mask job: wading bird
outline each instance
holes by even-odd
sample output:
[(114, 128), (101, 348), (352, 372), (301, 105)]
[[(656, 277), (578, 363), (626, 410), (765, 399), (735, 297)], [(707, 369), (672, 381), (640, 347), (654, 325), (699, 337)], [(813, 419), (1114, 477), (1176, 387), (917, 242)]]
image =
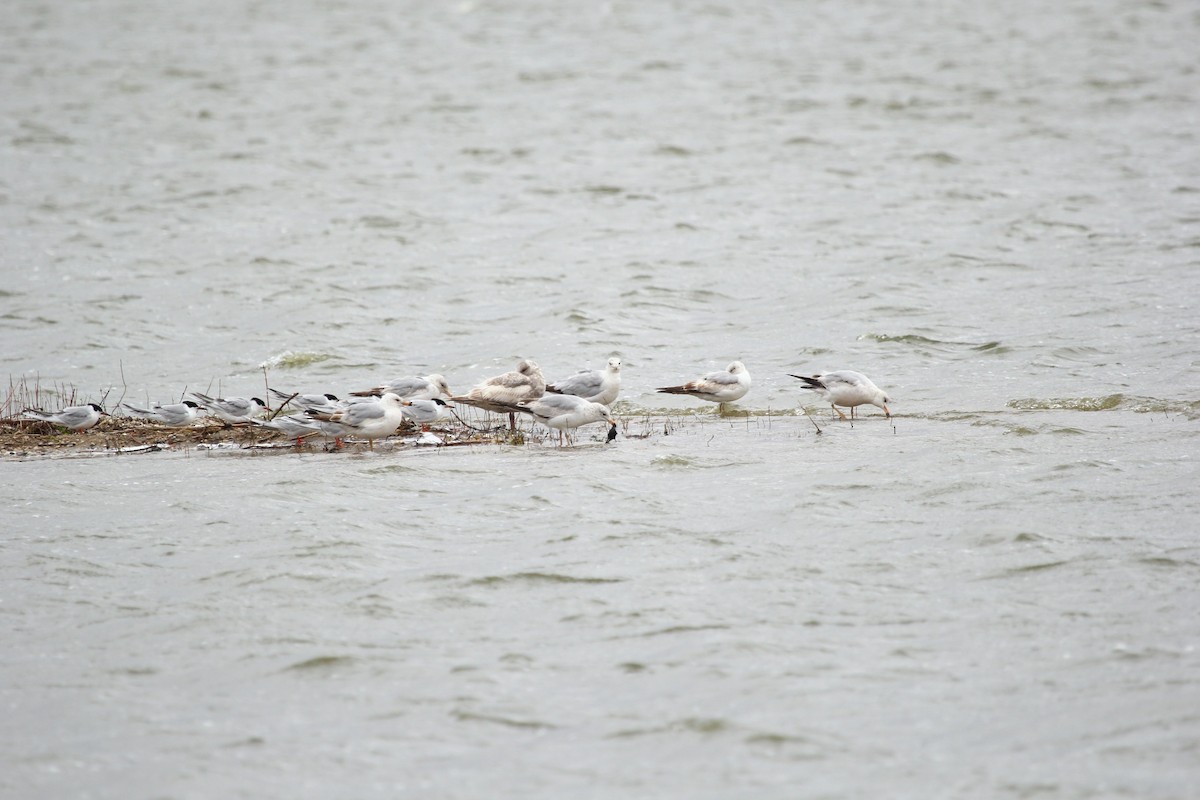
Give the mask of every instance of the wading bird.
[(848, 419), (838, 406), (851, 408), (851, 418), (855, 417), (855, 407), (869, 403), (882, 409), (887, 417), (891, 416), (887, 404), (893, 401), (867, 377), (861, 373), (849, 370), (839, 370), (808, 376), (788, 374), (806, 383), (804, 387), (816, 392), (828, 402), (841, 419)]

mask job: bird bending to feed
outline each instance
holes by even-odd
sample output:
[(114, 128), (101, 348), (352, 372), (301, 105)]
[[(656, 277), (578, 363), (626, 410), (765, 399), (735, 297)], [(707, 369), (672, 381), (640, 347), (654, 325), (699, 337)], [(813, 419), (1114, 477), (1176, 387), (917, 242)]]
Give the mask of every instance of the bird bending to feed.
[(48, 412), (38, 409), (26, 409), (23, 413), (28, 417), (48, 422), (77, 432), (89, 429), (95, 426), (102, 415), (108, 416), (98, 404), (90, 403), (86, 405), (66, 407), (57, 412)]
[(449, 398), (452, 394), (444, 376), (436, 373), (421, 377), (417, 376), (411, 376), (399, 378), (367, 390), (351, 392), (352, 396), (364, 397), (369, 396), (377, 396), (390, 392), (395, 394), (404, 399), (433, 399), (439, 397)]
[(327, 430), (341, 434), (334, 437), (339, 440), (345, 436), (353, 434), (368, 439), (369, 448), (373, 450), (373, 441), (378, 438), (383, 438), (395, 432), (403, 421), (402, 400), (397, 394), (385, 393), (379, 400), (353, 403), (330, 413), (310, 409), (305, 413), (311, 418), (330, 425)]
[(593, 402), (608, 405), (615, 401), (619, 393), (621, 378), (620, 374), (621, 362), (619, 358), (614, 357), (609, 359), (605, 370), (581, 371), (569, 377), (546, 386), (546, 392), (557, 394), (578, 396)]
[(658, 392), (663, 393), (691, 395), (721, 405), (741, 399), (751, 389), (751, 375), (741, 361), (732, 361), (724, 371), (712, 372), (700, 378), (678, 386), (657, 388)]
[(508, 412), (510, 420), (510, 430), (515, 431), (515, 413), (512, 407), (524, 402), (542, 397), (546, 388), (545, 380), (537, 362), (530, 359), (525, 359), (518, 363), (516, 370), (489, 378), (471, 389), (466, 395), (450, 397), (454, 402), (473, 406), (482, 409), (499, 413)]
[(847, 417), (837, 406), (850, 407), (852, 419), (857, 406), (867, 404), (874, 405), (882, 409), (887, 417), (891, 416), (887, 404), (893, 401), (862, 373), (849, 370), (839, 370), (809, 376), (788, 374), (804, 382), (804, 388), (815, 391), (827, 401), (844, 421)]
[(427, 430), (429, 425), (446, 418), (449, 414), (448, 404), (440, 398), (426, 399), (402, 400), (402, 413), (404, 417)]
[(160, 405), (156, 403), (149, 410), (133, 406), (123, 402), (120, 406), (136, 417), (155, 422), (171, 427), (185, 427), (197, 420), (200, 405), (187, 399), (177, 404)]
[[(611, 431), (615, 431), (616, 424), (609, 409), (606, 405), (589, 401), (581, 397), (563, 394), (546, 394), (539, 398), (522, 402), (507, 409), (529, 414), (544, 425), (559, 432), (559, 444), (562, 445), (564, 431), (571, 431), (583, 425), (598, 422), (607, 422), (611, 427)], [(616, 436), (610, 436), (609, 441)]]
[(213, 398), (202, 393), (192, 392), (193, 397), (212, 414), (228, 424), (233, 424), (247, 422), (253, 417), (257, 417), (266, 406), (263, 400), (257, 397), (247, 398), (240, 397), (222, 398)]

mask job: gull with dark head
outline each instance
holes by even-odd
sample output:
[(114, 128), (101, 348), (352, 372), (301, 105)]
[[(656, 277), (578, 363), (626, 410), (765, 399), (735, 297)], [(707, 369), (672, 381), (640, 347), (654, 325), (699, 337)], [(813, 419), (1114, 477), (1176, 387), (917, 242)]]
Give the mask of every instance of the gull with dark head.
[(690, 395), (705, 400), (717, 403), (721, 406), (744, 397), (751, 387), (751, 375), (741, 361), (732, 361), (724, 371), (711, 372), (698, 379), (677, 386), (661, 387), (656, 390), (661, 393)]
[(515, 370), (487, 379), (473, 388), (465, 395), (450, 397), (455, 402), (499, 413), (509, 412), (510, 430), (516, 430), (515, 413), (512, 407), (524, 402), (539, 398), (545, 393), (546, 385), (540, 368), (536, 361), (527, 359), (520, 361)]
[(592, 402), (608, 405), (615, 401), (619, 393), (621, 380), (621, 359), (613, 357), (608, 360), (606, 370), (581, 371), (565, 379), (545, 386), (548, 393), (579, 396)]
[(887, 404), (893, 401), (866, 376), (853, 370), (838, 370), (830, 372), (820, 373), (811, 376), (789, 375), (804, 382), (806, 388), (816, 392), (828, 402), (842, 420), (848, 418), (837, 406), (847, 407), (851, 408), (851, 418), (855, 417), (855, 408), (860, 405), (870, 404), (881, 408), (887, 417), (891, 416)]
[(66, 407), (56, 412), (48, 412), (38, 409), (27, 409), (23, 412), (28, 418), (42, 420), (68, 429), (77, 432), (89, 429), (95, 426), (102, 415), (108, 416), (102, 407), (94, 403), (90, 403), (82, 406), (72, 406)]

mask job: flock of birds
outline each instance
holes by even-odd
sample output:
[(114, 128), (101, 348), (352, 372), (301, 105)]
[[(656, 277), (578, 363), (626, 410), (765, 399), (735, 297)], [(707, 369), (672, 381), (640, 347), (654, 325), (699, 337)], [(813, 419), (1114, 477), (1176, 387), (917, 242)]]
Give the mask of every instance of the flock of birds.
[[(406, 420), (425, 428), (451, 415), (451, 402), (509, 416), (509, 430), (516, 430), (516, 414), (526, 414), (558, 433), (561, 446), (564, 434), (588, 424), (603, 422), (609, 424), (608, 442), (616, 438), (616, 424), (609, 406), (617, 398), (621, 383), (621, 360), (613, 357), (604, 370), (582, 371), (556, 383), (547, 383), (538, 364), (532, 360), (522, 360), (514, 370), (486, 379), (462, 395), (453, 395), (443, 375), (404, 377), (353, 393), (343, 400), (332, 394), (301, 394), (267, 390), (285, 406), (294, 405), (298, 413), (262, 418), (269, 408), (258, 396), (217, 398), (195, 391), (183, 402), (142, 408), (125, 402), (119, 405), (127, 415), (174, 427), (190, 426), (204, 413), (227, 424), (253, 424), (275, 429), (298, 441), (315, 436), (340, 441), (350, 436), (367, 440), (372, 450), (374, 440), (394, 434)], [(790, 375), (824, 398), (842, 419), (847, 418), (840, 408), (849, 408), (853, 418), (857, 406), (870, 404), (881, 408), (888, 417), (890, 398), (863, 374), (846, 369), (807, 376)], [(657, 392), (692, 396), (722, 405), (742, 399), (751, 388), (751, 375), (741, 361), (732, 361), (725, 370), (712, 372), (680, 385), (657, 387)], [(49, 412), (36, 409), (26, 409), (24, 415), (78, 432), (95, 426), (106, 411), (93, 403)]]

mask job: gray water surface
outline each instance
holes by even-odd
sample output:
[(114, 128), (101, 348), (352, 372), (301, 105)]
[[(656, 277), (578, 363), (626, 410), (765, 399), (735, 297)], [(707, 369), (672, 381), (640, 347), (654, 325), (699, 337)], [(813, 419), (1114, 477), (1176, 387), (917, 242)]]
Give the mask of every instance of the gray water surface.
[[(561, 451), (550, 443), (332, 453), (196, 451), (0, 460), (4, 529), (0, 560), (0, 795), (25, 798), (386, 797), (1191, 798), (1200, 779), (1200, 548), (1196, 545), (1200, 214), (1200, 16), (1192, 3), (744, 3), (30, 2), (9, 3), (0, 26), (0, 366), (12, 379), (75, 386), (84, 399), (175, 400), (187, 389), (251, 395), (264, 387), (342, 393), (400, 375), (441, 371), (457, 392), (534, 357), (550, 379), (623, 358), (622, 436), (606, 447), (596, 427)], [(892, 422), (873, 408), (851, 426), (786, 375), (838, 368), (863, 370), (894, 397)], [(755, 386), (727, 418), (698, 401), (653, 390), (744, 360)]]

